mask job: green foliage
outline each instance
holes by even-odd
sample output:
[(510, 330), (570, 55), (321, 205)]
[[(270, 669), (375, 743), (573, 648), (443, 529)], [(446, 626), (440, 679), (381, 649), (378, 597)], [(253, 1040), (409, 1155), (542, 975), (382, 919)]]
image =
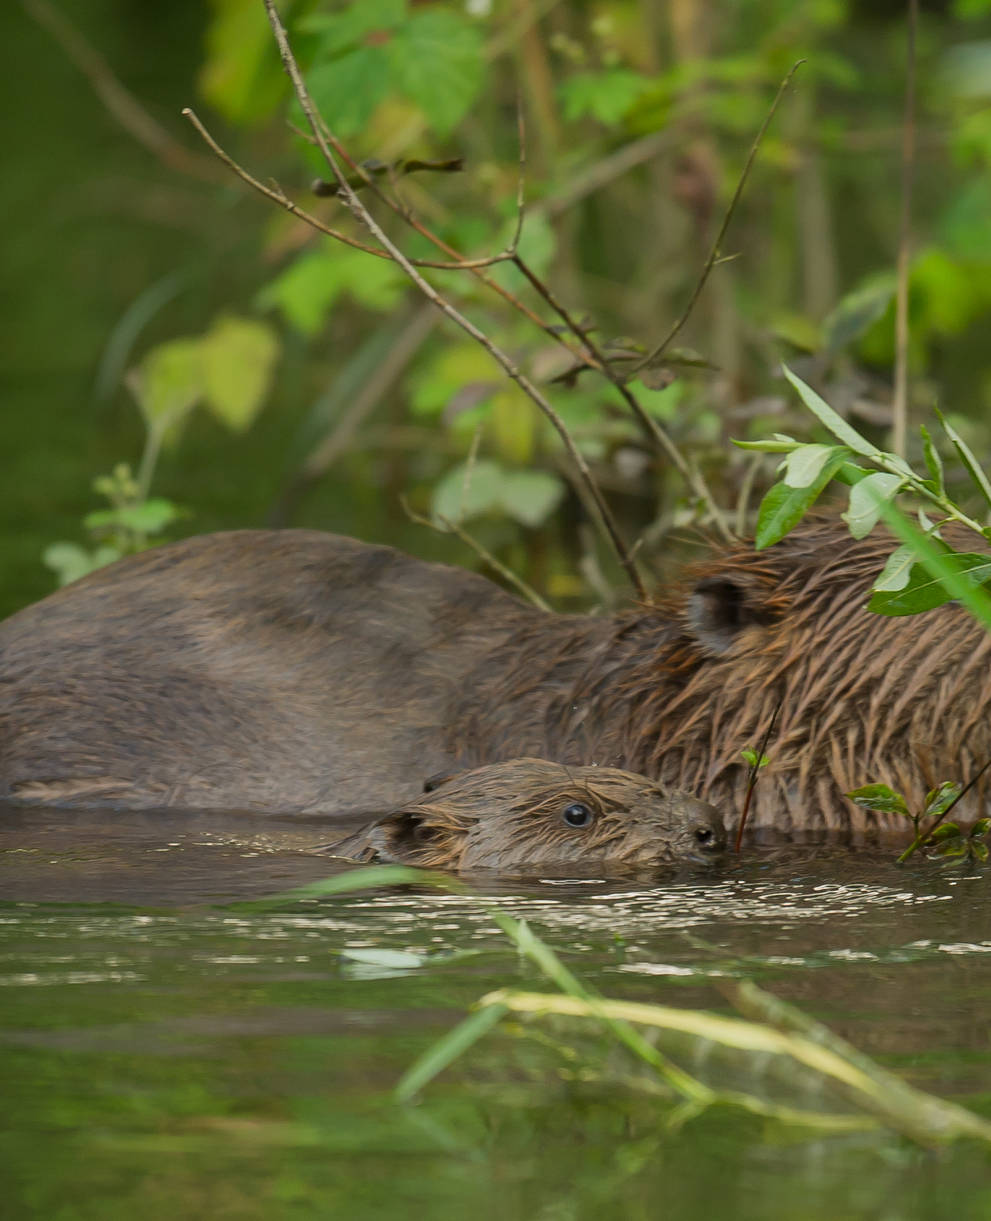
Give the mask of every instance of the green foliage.
[(932, 849), (934, 855), (951, 865), (963, 862), (984, 863), (988, 857), (988, 847), (985, 838), (991, 826), (991, 819), (980, 818), (965, 835), (957, 823), (943, 821), (967, 790), (960, 783), (945, 781), (928, 793), (922, 810), (912, 812), (903, 796), (884, 784), (870, 784), (849, 792), (847, 796), (861, 807), (874, 812), (899, 815), (913, 824), (913, 840), (897, 859), (902, 864), (921, 849)]
[(481, 32), (476, 24), (459, 12), (437, 6), (421, 7), (409, 13), (406, 4), (393, 0), (362, 0), (337, 12), (315, 14), (300, 24), (304, 30), (318, 35), (318, 42), (306, 74), (307, 83), (319, 110), (337, 136), (355, 136), (368, 124), (377, 108), (392, 95), (418, 107), (434, 131), (444, 137), (461, 121), (485, 84), (486, 69)]
[(333, 306), (344, 296), (370, 309), (383, 312), (393, 309), (401, 299), (408, 283), (402, 272), (393, 264), (323, 238), (317, 248), (295, 259), (283, 272), (260, 291), (257, 299), (260, 309), (277, 308), (290, 324), (307, 336), (313, 336), (323, 327)]
[(649, 81), (639, 73), (624, 69), (610, 69), (602, 72), (588, 72), (575, 74), (562, 83), (559, 90), (564, 117), (569, 120), (590, 116), (605, 124), (615, 124), (625, 116), (649, 85)]
[(564, 485), (560, 477), (538, 470), (509, 470), (490, 460), (481, 460), (453, 468), (439, 482), (434, 491), (431, 511), (438, 521), (464, 522), (490, 513), (502, 513), (528, 527), (535, 527), (543, 523), (553, 512), (564, 493)]

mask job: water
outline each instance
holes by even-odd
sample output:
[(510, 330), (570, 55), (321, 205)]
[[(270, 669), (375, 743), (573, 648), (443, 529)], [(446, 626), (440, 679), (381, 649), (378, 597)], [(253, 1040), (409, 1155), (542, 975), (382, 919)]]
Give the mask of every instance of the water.
[[(991, 1218), (991, 1152), (969, 1144), (926, 1153), (885, 1130), (825, 1136), (721, 1109), (671, 1130), (665, 1103), (637, 1087), (640, 1069), (596, 1034), (571, 1022), (499, 1027), (408, 1105), (394, 1103), (391, 1089), (407, 1067), (482, 995), (504, 985), (540, 991), (545, 983), (507, 944), (487, 913), (465, 897), (396, 890), (254, 910), (231, 904), (322, 878), (330, 866), (305, 850), (327, 837), (321, 828), (247, 818), (56, 815), (5, 811), (0, 836), (0, 1217), (57, 1219), (292, 1218), (572, 1218), (935, 1219)], [(991, 1116), (991, 889), (988, 876), (894, 867), (889, 856), (806, 849), (755, 854), (710, 875), (687, 875), (660, 885), (529, 883), (488, 887), (488, 900), (529, 921), (583, 979), (610, 996), (730, 1012), (719, 981), (742, 973), (816, 1017), (916, 1085)], [(685, 1067), (712, 1083), (807, 1107), (836, 1108), (821, 1084), (776, 1061), (728, 1057), (709, 1045), (676, 1048)], [(406, 966), (341, 957), (348, 949), (413, 953)]]

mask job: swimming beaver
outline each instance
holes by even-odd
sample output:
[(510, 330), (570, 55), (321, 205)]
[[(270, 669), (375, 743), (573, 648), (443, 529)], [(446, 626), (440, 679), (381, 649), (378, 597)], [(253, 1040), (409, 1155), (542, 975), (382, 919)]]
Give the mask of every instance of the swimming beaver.
[(423, 774), (526, 756), (626, 768), (694, 792), (734, 816), (746, 782), (740, 749), (757, 743), (782, 699), (769, 766), (756, 790), (750, 825), (789, 832), (830, 828), (855, 835), (898, 820), (861, 811), (842, 795), (854, 785), (881, 780), (917, 795), (944, 778), (967, 779), (991, 753), (988, 711), (991, 641), (962, 608), (950, 604), (922, 616), (890, 620), (865, 611), (867, 592), (891, 547), (883, 536), (854, 543), (839, 524), (809, 524), (759, 555), (743, 544), (717, 550), (656, 604), (599, 617), (538, 612), (476, 574), (412, 559), (394, 550), (312, 531), (244, 531), (197, 537), (132, 556), (65, 588), (0, 624), (0, 797), (70, 804), (360, 812), (392, 808), (414, 797)]
[(527, 874), (547, 867), (611, 874), (649, 871), (715, 856), (725, 848), (726, 836), (718, 810), (694, 797), (623, 770), (605, 767), (570, 767), (540, 759), (523, 758), (481, 767), (446, 779), (421, 797), (338, 843), (322, 848), (335, 855), (362, 861), (394, 862), (456, 871), (489, 870)]

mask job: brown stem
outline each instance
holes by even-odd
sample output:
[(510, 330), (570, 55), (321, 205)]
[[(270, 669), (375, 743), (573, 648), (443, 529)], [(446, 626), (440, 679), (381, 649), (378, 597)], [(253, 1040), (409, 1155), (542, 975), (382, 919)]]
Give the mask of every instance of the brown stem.
[(663, 340), (637, 365), (638, 369), (657, 363), (688, 320), (715, 264), (719, 260), (720, 251), (727, 229), (739, 202), (763, 138), (796, 71), (806, 61), (798, 60), (791, 68), (782, 82), (767, 114), (752, 144), (732, 198), (724, 216), (708, 257), (686, 307)]
[(907, 57), (902, 146), (900, 226), (897, 265), (894, 384), (892, 409), (893, 423), (892, 450), (903, 457), (906, 450), (908, 403), (909, 296), (911, 202), (915, 153), (915, 117), (916, 35), (918, 16), (918, 0), (908, 0)]
[(341, 199), (424, 295), (454, 323), (484, 348), (503, 370), (537, 406), (559, 434), (596, 506), (602, 524), (639, 598), (647, 600), (646, 590), (638, 570), (619, 532), (618, 527), (585, 461), (560, 417), (549, 402), (512, 361), (508, 355), (498, 347), (473, 323), (437, 292), (399, 248), (387, 236), (349, 185), (327, 140), (291, 48), (274, 0), (263, 0), (284, 67), (290, 78), (295, 94), (323, 156), (339, 186)]

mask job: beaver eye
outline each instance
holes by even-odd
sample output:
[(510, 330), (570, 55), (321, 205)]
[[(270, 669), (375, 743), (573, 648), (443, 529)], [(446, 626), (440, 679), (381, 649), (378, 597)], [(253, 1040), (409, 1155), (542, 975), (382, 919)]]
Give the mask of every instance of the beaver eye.
[(581, 828), (589, 826), (593, 820), (593, 814), (589, 807), (582, 803), (577, 802), (569, 805), (562, 812), (563, 821), (572, 828)]

